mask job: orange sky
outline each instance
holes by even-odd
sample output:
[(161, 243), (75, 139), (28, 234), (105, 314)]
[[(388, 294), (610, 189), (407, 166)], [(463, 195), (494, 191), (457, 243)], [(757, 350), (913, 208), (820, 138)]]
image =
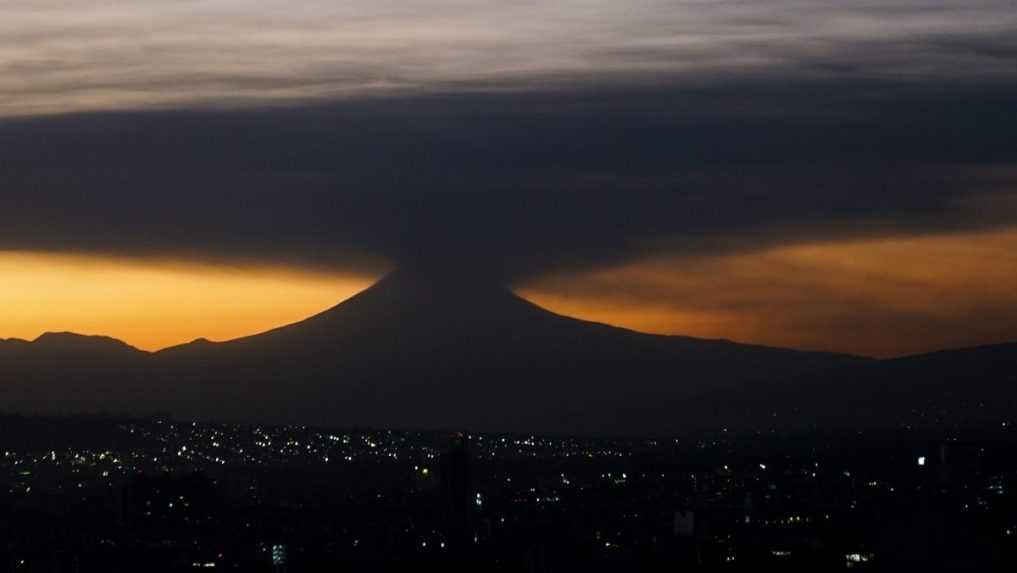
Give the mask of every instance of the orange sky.
[[(518, 287), (518, 293), (556, 312), (651, 332), (684, 334), (800, 348), (833, 350), (880, 356), (898, 355), (947, 347), (1017, 340), (1017, 229), (990, 232), (785, 247), (757, 253), (695, 259), (656, 258), (609, 269), (549, 277)], [(369, 286), (374, 276), (336, 275), (270, 267), (223, 268), (206, 264), (129, 260), (19, 252), (0, 252), (0, 337), (34, 338), (46, 330), (110, 335), (145, 349), (156, 349), (202, 337), (220, 340), (251, 334), (310, 316)]]
[(224, 340), (255, 333), (304, 318), (327, 308), (370, 285), (372, 277), (334, 276), (291, 269), (242, 267), (231, 268), (175, 262), (149, 262), (47, 254), (0, 252), (0, 337), (34, 338), (45, 331), (66, 331), (113, 336), (143, 349), (153, 350), (203, 337), (215, 340)]
[(691, 260), (654, 259), (607, 270), (546, 278), (521, 290), (528, 299), (559, 312), (651, 332), (723, 338), (788, 347), (840, 351), (876, 356), (891, 356), (952, 347), (1017, 340), (1017, 228), (1001, 231), (784, 247), (758, 253)]

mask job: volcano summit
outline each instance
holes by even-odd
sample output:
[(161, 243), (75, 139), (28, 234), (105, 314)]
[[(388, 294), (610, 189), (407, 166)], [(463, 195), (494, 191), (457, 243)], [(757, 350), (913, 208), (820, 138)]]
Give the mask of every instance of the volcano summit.
[[(835, 422), (827, 412), (839, 410), (865, 387), (866, 400), (879, 401), (884, 414), (873, 412), (871, 421), (888, 420), (944, 383), (920, 389), (898, 383), (915, 391), (886, 402), (886, 373), (899, 363), (835, 354), (806, 352), (676, 336), (651, 335), (558, 315), (524, 300), (498, 284), (400, 269), (339, 305), (303, 321), (249, 337), (223, 342), (198, 341), (149, 354), (109, 339), (50, 333), (34, 341), (0, 341), (1, 394), (9, 410), (47, 413), (102, 412), (140, 414), (170, 411), (177, 416), (253, 422), (416, 428), (473, 428), (486, 430), (567, 433), (668, 433), (726, 427), (745, 430), (776, 426), (812, 426)], [(1004, 379), (1013, 368), (1013, 346), (978, 351), (998, 357), (983, 374), (990, 381)], [(924, 376), (924, 357), (916, 357), (907, 379)], [(855, 424), (868, 419), (861, 402), (850, 414)], [(1001, 390), (991, 384), (979, 386), (980, 395)]]

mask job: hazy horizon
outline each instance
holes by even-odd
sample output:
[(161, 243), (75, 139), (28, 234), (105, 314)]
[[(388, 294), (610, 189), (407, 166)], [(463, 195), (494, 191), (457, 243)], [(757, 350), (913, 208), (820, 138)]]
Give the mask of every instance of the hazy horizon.
[[(345, 301), (373, 285), (393, 269), (370, 275), (345, 275), (316, 270), (237, 266), (228, 267), (174, 261), (156, 265), (65, 256), (62, 261), (81, 292), (47, 292), (45, 288), (12, 293), (20, 286), (13, 280), (8, 280), (5, 306), (19, 312), (7, 312), (0, 338), (32, 340), (45, 333), (68, 332), (89, 336), (109, 336), (151, 353), (202, 338), (218, 342), (250, 336), (307, 319)], [(630, 266), (584, 274), (550, 276), (528, 284), (511, 286), (515, 294), (557, 314), (652, 334), (688, 336), (810, 351), (838, 352), (878, 358), (890, 358), (958, 348), (1014, 341), (1004, 334), (971, 340), (946, 337), (895, 342), (866, 331), (864, 342), (853, 348), (810, 338), (789, 328), (777, 330), (767, 328), (766, 316), (753, 306), (736, 317), (712, 315), (689, 304), (690, 314), (683, 316), (680, 304), (664, 309), (639, 300), (631, 300), (631, 283), (653, 288), (655, 274), (683, 273), (661, 261), (648, 261), (634, 268)], [(689, 295), (698, 291), (702, 282), (716, 283), (732, 277), (717, 273), (716, 261), (695, 268), (683, 278)], [(737, 269), (762, 264), (768, 259), (815, 259), (814, 248), (806, 247), (767, 254), (761, 261), (739, 258), (723, 264)], [(34, 273), (22, 280), (59, 289), (68, 279), (62, 272), (48, 279)], [(46, 260), (23, 255), (18, 267), (54, 266)], [(752, 286), (742, 282), (730, 284), (731, 294), (716, 293), (721, 302)], [(973, 261), (981, 270), (998, 260), (999, 252), (982, 253), (986, 261)], [(47, 297), (59, 299), (62, 304), (45, 312), (38, 312)], [(158, 309), (153, 315), (131, 311), (142, 303)], [(112, 279), (119, 295), (114, 303), (107, 302)], [(904, 242), (896, 247), (910, 252), (921, 246)], [(831, 337), (844, 337), (844, 332), (830, 330)], [(95, 312), (103, 304), (110, 305), (110, 310)]]

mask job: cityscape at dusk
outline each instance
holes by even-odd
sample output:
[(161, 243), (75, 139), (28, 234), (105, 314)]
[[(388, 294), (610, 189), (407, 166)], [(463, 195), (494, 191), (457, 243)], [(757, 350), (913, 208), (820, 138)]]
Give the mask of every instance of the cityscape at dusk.
[[(217, 569), (262, 571), (282, 570), (280, 558), (295, 570), (323, 570), (333, 566), (374, 564), (436, 566), (463, 552), (494, 570), (615, 569), (626, 564), (648, 570), (697, 567), (734, 571), (761, 567), (788, 570), (882, 570), (912, 566), (1014, 565), (1017, 532), (1013, 422), (940, 441), (905, 426), (868, 434), (791, 436), (763, 432), (734, 440), (723, 431), (696, 439), (589, 439), (487, 434), (460, 436), (438, 433), (222, 425), (155, 419), (53, 419), (44, 423), (78, 435), (70, 447), (47, 451), (46, 439), (31, 439), (29, 448), (5, 441), (0, 467), (9, 483), (2, 497), (19, 515), (38, 520), (38, 529), (12, 535), (14, 570), (96, 568), (144, 563), (151, 570)], [(1, 419), (5, 434), (33, 431), (39, 420)], [(462, 503), (466, 550), (448, 525)], [(56, 506), (69, 514), (62, 530), (42, 526)], [(469, 469), (461, 477), (451, 460), (460, 447), (468, 448)], [(459, 501), (452, 484), (458, 478), (469, 482)], [(942, 543), (932, 558), (924, 544), (934, 540)], [(95, 521), (84, 531), (70, 526), (82, 519)]]
[(136, 0), (7, 0), (0, 5), (0, 573), (219, 570), (291, 572), (332, 571), (1010, 571), (1017, 567), (1017, 61), (1017, 13), (1012, 0), (417, 0)]

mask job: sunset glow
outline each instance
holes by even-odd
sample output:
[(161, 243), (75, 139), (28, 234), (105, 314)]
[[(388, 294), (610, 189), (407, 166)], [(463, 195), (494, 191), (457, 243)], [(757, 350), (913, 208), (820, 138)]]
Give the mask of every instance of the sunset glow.
[(202, 264), (140, 261), (18, 252), (0, 252), (0, 338), (33, 339), (46, 331), (64, 331), (111, 336), (150, 351), (200, 338), (223, 340), (249, 335), (302, 319), (330, 307), (370, 285), (371, 277), (332, 275), (266, 267), (225, 267)]
[(1017, 331), (1017, 229), (977, 233), (792, 246), (762, 252), (688, 260), (660, 258), (606, 270), (547, 278), (521, 289), (525, 297), (557, 312), (649, 332), (717, 338), (779, 346), (890, 356), (1013, 340)]
[[(659, 258), (579, 274), (549, 276), (516, 289), (523, 297), (559, 313), (649, 332), (717, 338), (772, 345), (889, 356), (1009, 340), (1017, 335), (1017, 229), (999, 231), (793, 246), (756, 253), (684, 260)], [(223, 340), (253, 334), (305, 318), (332, 306), (372, 284), (376, 275), (345, 275), (266, 267), (226, 267), (203, 264), (8, 252), (0, 256), (0, 336), (31, 339), (48, 330), (109, 335), (150, 351), (202, 337)]]

